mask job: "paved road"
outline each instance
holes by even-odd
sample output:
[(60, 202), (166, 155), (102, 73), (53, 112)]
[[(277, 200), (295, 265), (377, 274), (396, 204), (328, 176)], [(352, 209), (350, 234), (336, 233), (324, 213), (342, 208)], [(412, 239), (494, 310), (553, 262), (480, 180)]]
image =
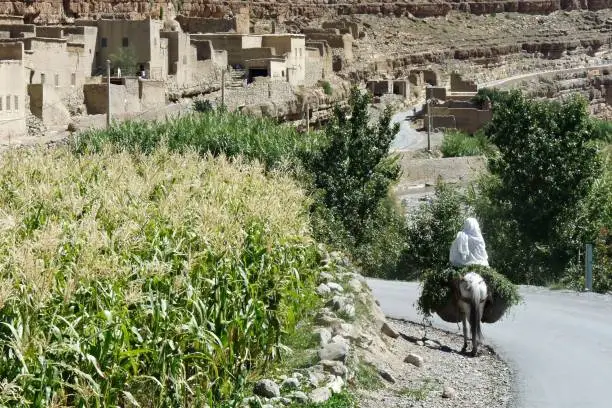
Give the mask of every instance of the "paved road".
[[(391, 144), (390, 149), (393, 152), (408, 151), (413, 151), (427, 148), (427, 131), (419, 131), (415, 128), (411, 119), (413, 115), (413, 107), (418, 111), (422, 108), (422, 104), (418, 104), (405, 111), (399, 112), (392, 117), (392, 123), (400, 123), (400, 129), (394, 140)], [(442, 132), (432, 132), (430, 142), (432, 148), (441, 144), (442, 138)]]
[[(486, 343), (491, 345), (516, 371), (516, 407), (527, 408), (607, 408), (612, 406), (610, 395), (612, 388), (612, 296), (548, 290), (542, 288), (520, 287), (525, 303), (517, 307), (503, 320), (493, 325), (485, 324), (483, 331)], [(418, 283), (370, 279), (368, 282), (386, 314), (391, 317), (421, 321), (414, 306), (419, 293)], [(434, 316), (434, 326), (460, 333), (458, 325), (448, 324)]]

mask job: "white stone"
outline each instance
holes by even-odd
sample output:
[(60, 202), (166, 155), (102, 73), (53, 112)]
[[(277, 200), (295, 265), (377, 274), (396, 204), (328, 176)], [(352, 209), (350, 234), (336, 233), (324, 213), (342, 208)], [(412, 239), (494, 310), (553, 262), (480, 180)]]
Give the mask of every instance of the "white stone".
[(323, 403), (330, 399), (332, 395), (332, 394), (329, 388), (325, 387), (320, 387), (322, 388), (317, 388), (312, 391), (309, 396), (312, 403), (319, 404)]
[(404, 360), (405, 364), (406, 363), (412, 364), (418, 367), (422, 366), (424, 362), (423, 357), (420, 356), (412, 353), (410, 353)]

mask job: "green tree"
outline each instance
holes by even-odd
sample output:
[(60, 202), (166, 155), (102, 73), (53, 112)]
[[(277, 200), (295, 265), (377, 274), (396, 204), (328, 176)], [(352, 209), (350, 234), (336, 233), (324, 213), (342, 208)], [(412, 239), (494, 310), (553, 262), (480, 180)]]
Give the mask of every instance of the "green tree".
[(137, 68), (137, 64), (136, 57), (133, 51), (127, 48), (122, 48), (116, 53), (114, 53), (109, 56), (111, 63), (113, 71), (114, 71), (118, 68), (120, 68), (122, 72), (122, 75), (132, 75), (136, 74)]
[(557, 280), (585, 237), (585, 233), (576, 222), (576, 215), (585, 199), (590, 194), (593, 184), (602, 174), (602, 165), (593, 137), (593, 124), (589, 117), (586, 100), (578, 97), (562, 102), (528, 100), (519, 90), (494, 96), (494, 117), (487, 129), (488, 138), (499, 148), (499, 153), (489, 159), (489, 169), (492, 176), (481, 182), (481, 198), (477, 204), (478, 213), (483, 222), (483, 230), (489, 238), (489, 246), (493, 261), (498, 269), (516, 281), (527, 283), (547, 283)]
[(412, 279), (420, 277), (421, 273), (427, 269), (442, 270), (449, 266), (449, 250), (456, 235), (461, 229), (466, 216), (464, 205), (465, 199), (456, 189), (438, 180), (434, 197), (430, 202), (422, 204), (409, 218), (408, 225), (406, 230), (407, 246), (402, 255), (402, 266), (398, 269), (399, 274), (397, 277), (403, 279)]
[[(367, 273), (380, 275), (393, 268), (401, 250), (403, 220), (389, 196), (390, 187), (398, 180), (400, 173), (399, 156), (389, 156), (389, 147), (399, 129), (399, 124), (391, 125), (392, 112), (388, 108), (376, 124), (371, 124), (367, 110), (372, 96), (352, 88), (347, 107), (336, 106), (333, 118), (325, 129), (326, 145), (306, 161), (313, 178), (313, 183), (318, 193), (314, 213), (315, 234), (324, 241), (340, 242), (358, 258)], [(386, 241), (387, 251), (380, 246)]]

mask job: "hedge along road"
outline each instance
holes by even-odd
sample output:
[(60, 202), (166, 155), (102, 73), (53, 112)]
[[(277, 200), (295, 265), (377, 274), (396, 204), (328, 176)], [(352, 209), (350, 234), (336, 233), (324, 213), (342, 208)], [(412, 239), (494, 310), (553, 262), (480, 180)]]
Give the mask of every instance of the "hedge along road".
[[(509, 363), (515, 373), (515, 396), (513, 406), (517, 408), (605, 408), (612, 406), (610, 391), (612, 384), (612, 296), (564, 291), (552, 291), (544, 288), (521, 286), (520, 290), (524, 303), (512, 309), (506, 317), (494, 324), (485, 324), (483, 328), (484, 343), (491, 345), (502, 358)], [(418, 283), (369, 279), (368, 283), (387, 316), (421, 322), (422, 318), (418, 313), (415, 306), (420, 290)], [(460, 334), (459, 325), (446, 323), (436, 316), (432, 320), (435, 327), (448, 330)]]

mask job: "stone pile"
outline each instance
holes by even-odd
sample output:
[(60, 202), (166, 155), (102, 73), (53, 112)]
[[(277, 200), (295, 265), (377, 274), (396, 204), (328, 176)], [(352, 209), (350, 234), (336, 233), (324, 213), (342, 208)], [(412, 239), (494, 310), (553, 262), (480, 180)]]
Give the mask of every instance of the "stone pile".
[[(313, 331), (318, 341), (318, 347), (315, 354), (317, 362), (305, 369), (297, 370), (290, 375), (283, 375), (276, 378), (268, 378), (258, 381), (253, 388), (253, 396), (243, 400), (244, 407), (258, 400), (266, 408), (288, 405), (292, 402), (303, 403), (322, 403), (343, 390), (347, 383), (352, 381), (355, 373), (352, 367), (356, 357), (355, 348), (367, 349), (373, 346), (384, 347), (380, 334), (380, 328), (386, 324), (384, 315), (374, 300), (365, 280), (360, 274), (350, 271), (350, 263), (338, 253), (331, 252), (323, 262), (331, 267), (320, 275), (317, 290), (325, 305), (316, 314), (314, 319), (315, 327)], [(357, 311), (359, 307), (364, 307), (363, 314), (368, 314), (369, 319), (361, 323)], [(349, 271), (336, 273), (336, 269)], [(380, 373), (383, 378), (386, 373)]]

